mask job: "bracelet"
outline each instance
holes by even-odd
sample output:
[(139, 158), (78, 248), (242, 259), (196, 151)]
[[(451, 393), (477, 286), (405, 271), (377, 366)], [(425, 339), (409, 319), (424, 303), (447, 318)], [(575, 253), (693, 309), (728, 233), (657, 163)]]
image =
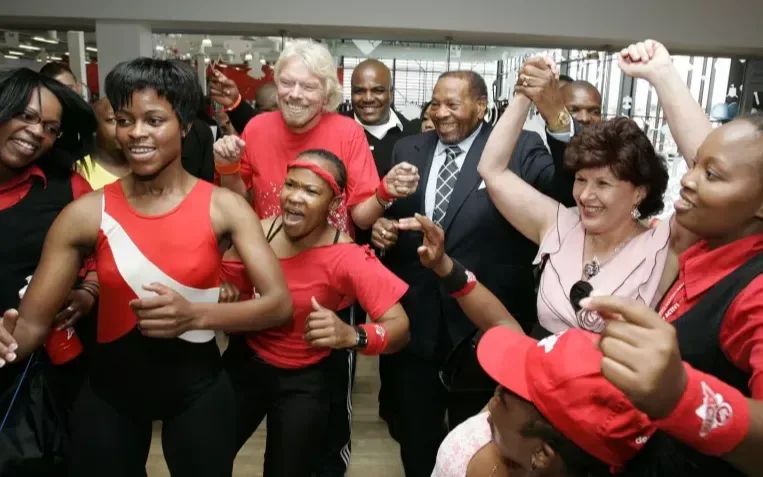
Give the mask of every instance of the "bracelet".
[(359, 350), (362, 354), (372, 356), (380, 355), (386, 349), (388, 342), (388, 333), (385, 327), (379, 324), (362, 324), (356, 328), (364, 331), (367, 338), (367, 345)]
[(98, 283), (93, 281), (84, 281), (76, 287), (76, 289), (85, 291), (91, 295), (97, 301), (99, 297), (99, 292), (100, 288)]
[(241, 94), (239, 94), (235, 102), (229, 107), (225, 107), (224, 106), (223, 111), (228, 112), (233, 110), (237, 108), (240, 104), (242, 100), (242, 98)]
[(750, 423), (750, 415), (749, 406), (744, 395), (736, 389), (712, 376), (696, 370), (684, 362), (687, 378), (686, 388), (677, 406), (667, 417), (654, 421), (657, 427), (698, 451), (707, 455), (720, 456), (733, 450), (746, 437)]
[(382, 178), (376, 192), (380, 201), (390, 203), (395, 199), (389, 192), (386, 186), (385, 179), (386, 178)]
[(388, 201), (384, 201), (380, 196), (379, 189), (377, 189), (376, 194), (375, 192), (374, 196), (381, 207), (385, 210), (389, 209), (392, 205), (393, 201), (392, 200)]
[(224, 175), (232, 175), (237, 174), (240, 170), (241, 166), (241, 162), (240, 160), (234, 163), (222, 163), (215, 160), (215, 169), (219, 174)]

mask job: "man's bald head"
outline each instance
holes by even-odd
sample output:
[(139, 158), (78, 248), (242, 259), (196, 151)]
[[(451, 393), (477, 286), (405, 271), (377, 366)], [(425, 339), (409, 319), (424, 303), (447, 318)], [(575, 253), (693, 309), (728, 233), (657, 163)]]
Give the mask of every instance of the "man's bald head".
[(586, 81), (577, 80), (569, 83), (560, 89), (566, 107), (570, 113), (578, 122), (584, 126), (601, 121), (602, 99), (601, 95), (597, 88), (592, 84)]
[(277, 95), (277, 86), (273, 83), (265, 83), (258, 88), (255, 94), (255, 108), (258, 113), (274, 111), (278, 110)]
[(380, 61), (375, 59), (367, 59), (357, 65), (354, 70), (351, 79), (351, 95), (354, 112), (362, 124), (373, 125), (385, 123), (389, 119), (392, 88), (392, 76), (388, 67)]

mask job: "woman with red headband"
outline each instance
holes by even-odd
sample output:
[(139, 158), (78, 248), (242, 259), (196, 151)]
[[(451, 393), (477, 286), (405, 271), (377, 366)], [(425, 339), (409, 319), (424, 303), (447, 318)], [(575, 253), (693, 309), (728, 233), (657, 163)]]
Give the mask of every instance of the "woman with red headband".
[[(342, 201), (346, 180), (344, 162), (326, 150), (303, 151), (290, 166), (280, 196), (281, 216), (264, 220), (262, 224), (272, 248), (280, 260), (294, 304), (294, 320), (284, 327), (247, 334), (245, 340), (232, 339), (224, 357), (237, 397), (237, 445), (240, 449), (267, 415), (267, 437), (264, 476), (310, 476), (314, 459), (327, 427), (330, 379), (326, 359), (332, 349), (355, 349), (369, 356), (400, 351), (408, 342), (408, 318), (399, 302), (409, 287), (383, 266), (370, 249), (353, 243), (351, 238), (329, 224), (329, 217)], [(371, 317), (372, 323), (352, 327), (337, 317), (336, 310), (358, 300)], [(223, 265), (223, 279), (252, 294), (252, 288), (241, 271), (235, 252), (231, 251)]]

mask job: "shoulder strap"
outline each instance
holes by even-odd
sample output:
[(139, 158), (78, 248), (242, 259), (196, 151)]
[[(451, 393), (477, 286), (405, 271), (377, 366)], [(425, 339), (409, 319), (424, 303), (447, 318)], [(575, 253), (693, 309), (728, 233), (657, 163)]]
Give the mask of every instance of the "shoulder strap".
[(276, 217), (271, 224), (271, 225), (266, 236), (268, 242), (271, 242), (272, 240), (278, 233), (282, 228), (283, 226), (283, 222), (281, 221), (278, 225), (278, 227), (274, 229), (274, 228), (279, 221), (279, 217)]
[(339, 229), (336, 229), (335, 238), (334, 236), (333, 244), (337, 244), (339, 240), (341, 232)]

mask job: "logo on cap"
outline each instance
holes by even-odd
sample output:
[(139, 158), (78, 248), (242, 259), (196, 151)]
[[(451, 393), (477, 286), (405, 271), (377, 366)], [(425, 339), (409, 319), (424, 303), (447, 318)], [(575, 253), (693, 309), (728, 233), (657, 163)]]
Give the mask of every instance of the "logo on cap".
[(566, 331), (566, 330), (551, 335), (537, 342), (537, 347), (543, 347), (546, 353), (550, 353), (553, 349), (559, 339)]
[(700, 429), (699, 436), (705, 438), (712, 430), (726, 425), (733, 416), (733, 409), (729, 403), (725, 402), (722, 395), (715, 393), (703, 380), (702, 384), (703, 396), (703, 404), (696, 410), (696, 414), (703, 421)]

